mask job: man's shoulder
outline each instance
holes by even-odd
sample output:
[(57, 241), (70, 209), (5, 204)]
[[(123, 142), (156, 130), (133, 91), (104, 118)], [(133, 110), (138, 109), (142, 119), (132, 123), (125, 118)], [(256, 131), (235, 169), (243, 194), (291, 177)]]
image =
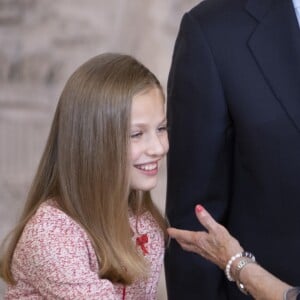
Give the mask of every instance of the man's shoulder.
[(265, 2), (266, 1), (273, 1), (271, 0), (203, 0), (197, 5), (192, 8), (185, 16), (187, 19), (192, 20), (193, 24), (199, 24), (202, 30), (211, 32), (212, 34), (219, 33), (224, 33), (230, 31), (234, 31), (243, 24), (244, 25), (251, 25), (253, 20), (253, 19), (248, 9), (249, 4), (256, 7), (258, 5), (259, 7), (259, 1)]
[(232, 13), (244, 11), (245, 6), (248, 1), (249, 0), (203, 0), (197, 5), (191, 9), (189, 13), (196, 17), (216, 17), (226, 14), (224, 15)]

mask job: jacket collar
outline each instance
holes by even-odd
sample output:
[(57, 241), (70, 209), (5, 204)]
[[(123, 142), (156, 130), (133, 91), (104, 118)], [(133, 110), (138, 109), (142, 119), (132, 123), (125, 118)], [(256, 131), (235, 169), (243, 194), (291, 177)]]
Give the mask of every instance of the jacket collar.
[(245, 9), (257, 22), (253, 32), (248, 41), (248, 46), (252, 54), (274, 94), (297, 128), (300, 132), (300, 31), (292, 0), (248, 0)]
[(273, 0), (268, 0), (254, 1), (248, 0), (245, 7), (246, 9), (253, 17), (259, 21), (262, 20), (266, 13), (270, 10)]

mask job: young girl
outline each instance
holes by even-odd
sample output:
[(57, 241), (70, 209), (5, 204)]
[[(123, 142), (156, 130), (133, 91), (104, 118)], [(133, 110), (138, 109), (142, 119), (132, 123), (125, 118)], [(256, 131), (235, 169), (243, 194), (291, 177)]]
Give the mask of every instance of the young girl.
[(167, 128), (164, 107), (164, 98), (162, 88), (155, 76), (146, 68), (132, 57), (118, 54), (104, 54), (92, 58), (77, 69), (67, 82), (59, 101), (48, 140), (21, 219), (13, 233), (1, 263), (1, 275), (8, 284), (6, 299), (155, 299), (159, 276), (163, 260), (164, 246), (166, 235), (166, 223), (151, 199), (149, 191), (156, 186), (159, 166), (168, 149)]

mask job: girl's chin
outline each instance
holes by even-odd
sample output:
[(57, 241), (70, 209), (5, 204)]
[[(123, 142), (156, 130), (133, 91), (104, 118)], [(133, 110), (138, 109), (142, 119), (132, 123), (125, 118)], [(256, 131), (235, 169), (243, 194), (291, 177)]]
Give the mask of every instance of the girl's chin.
[(153, 189), (157, 186), (157, 181), (155, 180), (156, 181), (152, 183), (136, 184), (131, 185), (131, 189), (133, 190), (148, 191), (152, 190)]

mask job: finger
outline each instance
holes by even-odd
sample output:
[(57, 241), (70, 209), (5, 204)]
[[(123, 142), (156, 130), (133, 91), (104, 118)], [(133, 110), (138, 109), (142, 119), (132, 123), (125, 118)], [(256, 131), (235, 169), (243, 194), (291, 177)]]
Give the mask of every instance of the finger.
[(181, 246), (184, 250), (192, 251), (195, 252), (195, 248), (198, 248), (199, 238), (199, 234), (201, 234), (200, 232), (196, 232), (185, 230), (181, 230), (173, 228), (168, 228), (169, 235), (177, 241)]
[(184, 244), (191, 245), (194, 247), (200, 247), (204, 239), (205, 240), (207, 236), (207, 233), (205, 232), (197, 232), (185, 230), (182, 230), (174, 228), (167, 228), (168, 232), (171, 237), (177, 240), (180, 244)]
[(167, 230), (170, 236), (178, 241), (186, 243), (193, 243), (194, 239), (195, 232), (173, 228), (168, 228)]
[(204, 207), (198, 204), (195, 208), (196, 215), (199, 221), (209, 232), (214, 231), (217, 226), (219, 225), (215, 220), (209, 213), (208, 211), (204, 209)]
[(202, 234), (208, 234), (204, 232), (196, 232), (184, 230), (180, 230), (175, 228), (167, 228), (168, 232), (170, 236), (176, 240), (182, 248), (183, 250), (193, 252), (201, 255), (202, 250), (201, 249), (200, 244), (201, 246), (200, 238)]
[(193, 244), (190, 244), (182, 242), (178, 242), (182, 249), (186, 251), (195, 253), (199, 255), (201, 255), (201, 249)]

